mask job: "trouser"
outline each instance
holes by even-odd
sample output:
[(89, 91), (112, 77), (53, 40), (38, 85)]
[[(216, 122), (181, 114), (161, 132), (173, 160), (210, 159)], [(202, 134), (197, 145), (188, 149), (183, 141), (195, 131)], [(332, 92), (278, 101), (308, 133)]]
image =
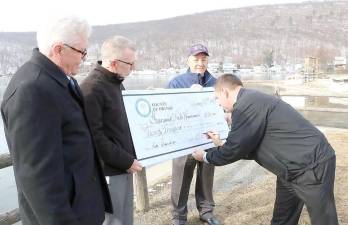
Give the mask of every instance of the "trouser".
[(297, 225), (303, 206), (306, 205), (312, 225), (338, 225), (338, 220), (336, 210), (334, 195), (334, 186), (335, 172), (336, 158), (334, 157), (324, 162), (319, 164), (315, 168), (307, 170), (304, 174), (301, 175), (294, 180), (289, 182), (279, 177), (277, 178), (276, 197), (272, 221), (271, 225)]
[(134, 193), (133, 188), (133, 174), (120, 174), (122, 175), (110, 176), (109, 181), (109, 189), (113, 206), (113, 214), (105, 213), (105, 219), (103, 225), (133, 225), (133, 197)]
[(172, 210), (173, 221), (187, 221), (187, 212), (188, 214), (187, 204), (189, 193), (190, 186), (193, 176), (194, 170), (197, 164), (197, 172), (195, 192), (196, 205), (200, 215), (200, 217), (207, 219), (213, 217), (213, 208), (215, 205), (212, 194), (215, 166), (202, 162), (197, 161), (190, 155), (186, 156), (180, 157), (173, 160), (172, 175), (172, 186), (171, 190)]

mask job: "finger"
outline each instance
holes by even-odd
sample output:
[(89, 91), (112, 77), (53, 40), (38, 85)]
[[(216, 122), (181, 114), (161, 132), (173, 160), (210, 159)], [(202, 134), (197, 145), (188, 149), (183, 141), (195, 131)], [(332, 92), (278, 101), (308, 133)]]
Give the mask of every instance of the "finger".
[(212, 136), (218, 135), (218, 132), (213, 131), (209, 131), (208, 134)]
[(208, 136), (207, 132), (203, 132), (205, 133), (201, 133), (207, 138), (209, 138), (209, 134)]

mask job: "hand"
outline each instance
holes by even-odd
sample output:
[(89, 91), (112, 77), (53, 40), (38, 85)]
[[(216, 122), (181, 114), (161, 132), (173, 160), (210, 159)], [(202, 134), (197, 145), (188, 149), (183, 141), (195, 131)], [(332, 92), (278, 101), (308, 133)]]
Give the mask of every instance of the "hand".
[(216, 147), (220, 146), (222, 145), (222, 141), (220, 139), (219, 133), (213, 131), (209, 131), (203, 134), (206, 134), (207, 138), (212, 140), (212, 141)]
[(204, 158), (205, 151), (203, 150), (195, 150), (192, 154), (192, 156), (196, 159), (194, 160), (200, 161), (204, 161), (203, 156)]
[(191, 85), (190, 89), (194, 90), (195, 91), (202, 91), (203, 89), (203, 87), (199, 84), (194, 84), (192, 85)]
[(127, 172), (130, 173), (134, 173), (139, 172), (141, 171), (143, 167), (140, 163), (140, 162), (135, 159), (134, 159), (133, 163), (129, 169), (127, 169)]

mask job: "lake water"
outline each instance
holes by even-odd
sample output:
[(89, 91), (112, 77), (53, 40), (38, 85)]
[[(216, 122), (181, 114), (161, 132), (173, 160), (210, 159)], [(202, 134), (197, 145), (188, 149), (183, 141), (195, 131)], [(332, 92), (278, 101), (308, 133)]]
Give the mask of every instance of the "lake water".
[[(18, 207), (15, 182), (14, 180), (12, 167), (0, 169), (0, 214), (12, 209)], [(301, 111), (302, 115), (308, 119), (316, 125), (343, 128), (348, 128), (348, 113), (317, 112), (309, 111)], [(134, 75), (125, 80), (124, 84), (127, 89), (129, 89), (163, 88), (173, 76), (159, 75), (152, 76), (140, 75)], [(297, 96), (292, 101), (297, 102), (293, 104), (304, 104), (307, 106), (318, 106), (328, 108), (348, 108), (348, 98), (316, 97)], [(0, 154), (8, 151), (4, 134), (2, 120), (0, 120)], [(0, 77), (0, 93), (1, 97), (8, 83), (9, 79), (5, 77)], [(259, 86), (257, 87), (253, 87), (261, 90), (267, 93), (274, 93), (273, 88)], [(247, 77), (250, 79), (260, 79), (260, 77)], [(84, 77), (77, 77), (80, 82)]]

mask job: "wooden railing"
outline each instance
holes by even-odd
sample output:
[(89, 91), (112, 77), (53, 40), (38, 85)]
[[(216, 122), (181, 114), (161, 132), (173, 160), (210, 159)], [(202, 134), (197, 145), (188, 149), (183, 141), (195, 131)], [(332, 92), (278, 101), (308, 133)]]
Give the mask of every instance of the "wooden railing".
[[(20, 221), (20, 217), (18, 208), (17, 208), (3, 214), (0, 214), (0, 225), (10, 225)], [(0, 169), (6, 168), (7, 167), (12, 166), (12, 161), (10, 155), (11, 154), (6, 153), (0, 155)]]
[(11, 159), (10, 154), (6, 153), (7, 154), (1, 154), (0, 157), (0, 169), (5, 168), (11, 166), (12, 166), (12, 162)]
[(18, 208), (16, 209), (15, 209), (0, 215), (0, 225), (11, 225), (19, 221), (20, 221), (20, 216)]

